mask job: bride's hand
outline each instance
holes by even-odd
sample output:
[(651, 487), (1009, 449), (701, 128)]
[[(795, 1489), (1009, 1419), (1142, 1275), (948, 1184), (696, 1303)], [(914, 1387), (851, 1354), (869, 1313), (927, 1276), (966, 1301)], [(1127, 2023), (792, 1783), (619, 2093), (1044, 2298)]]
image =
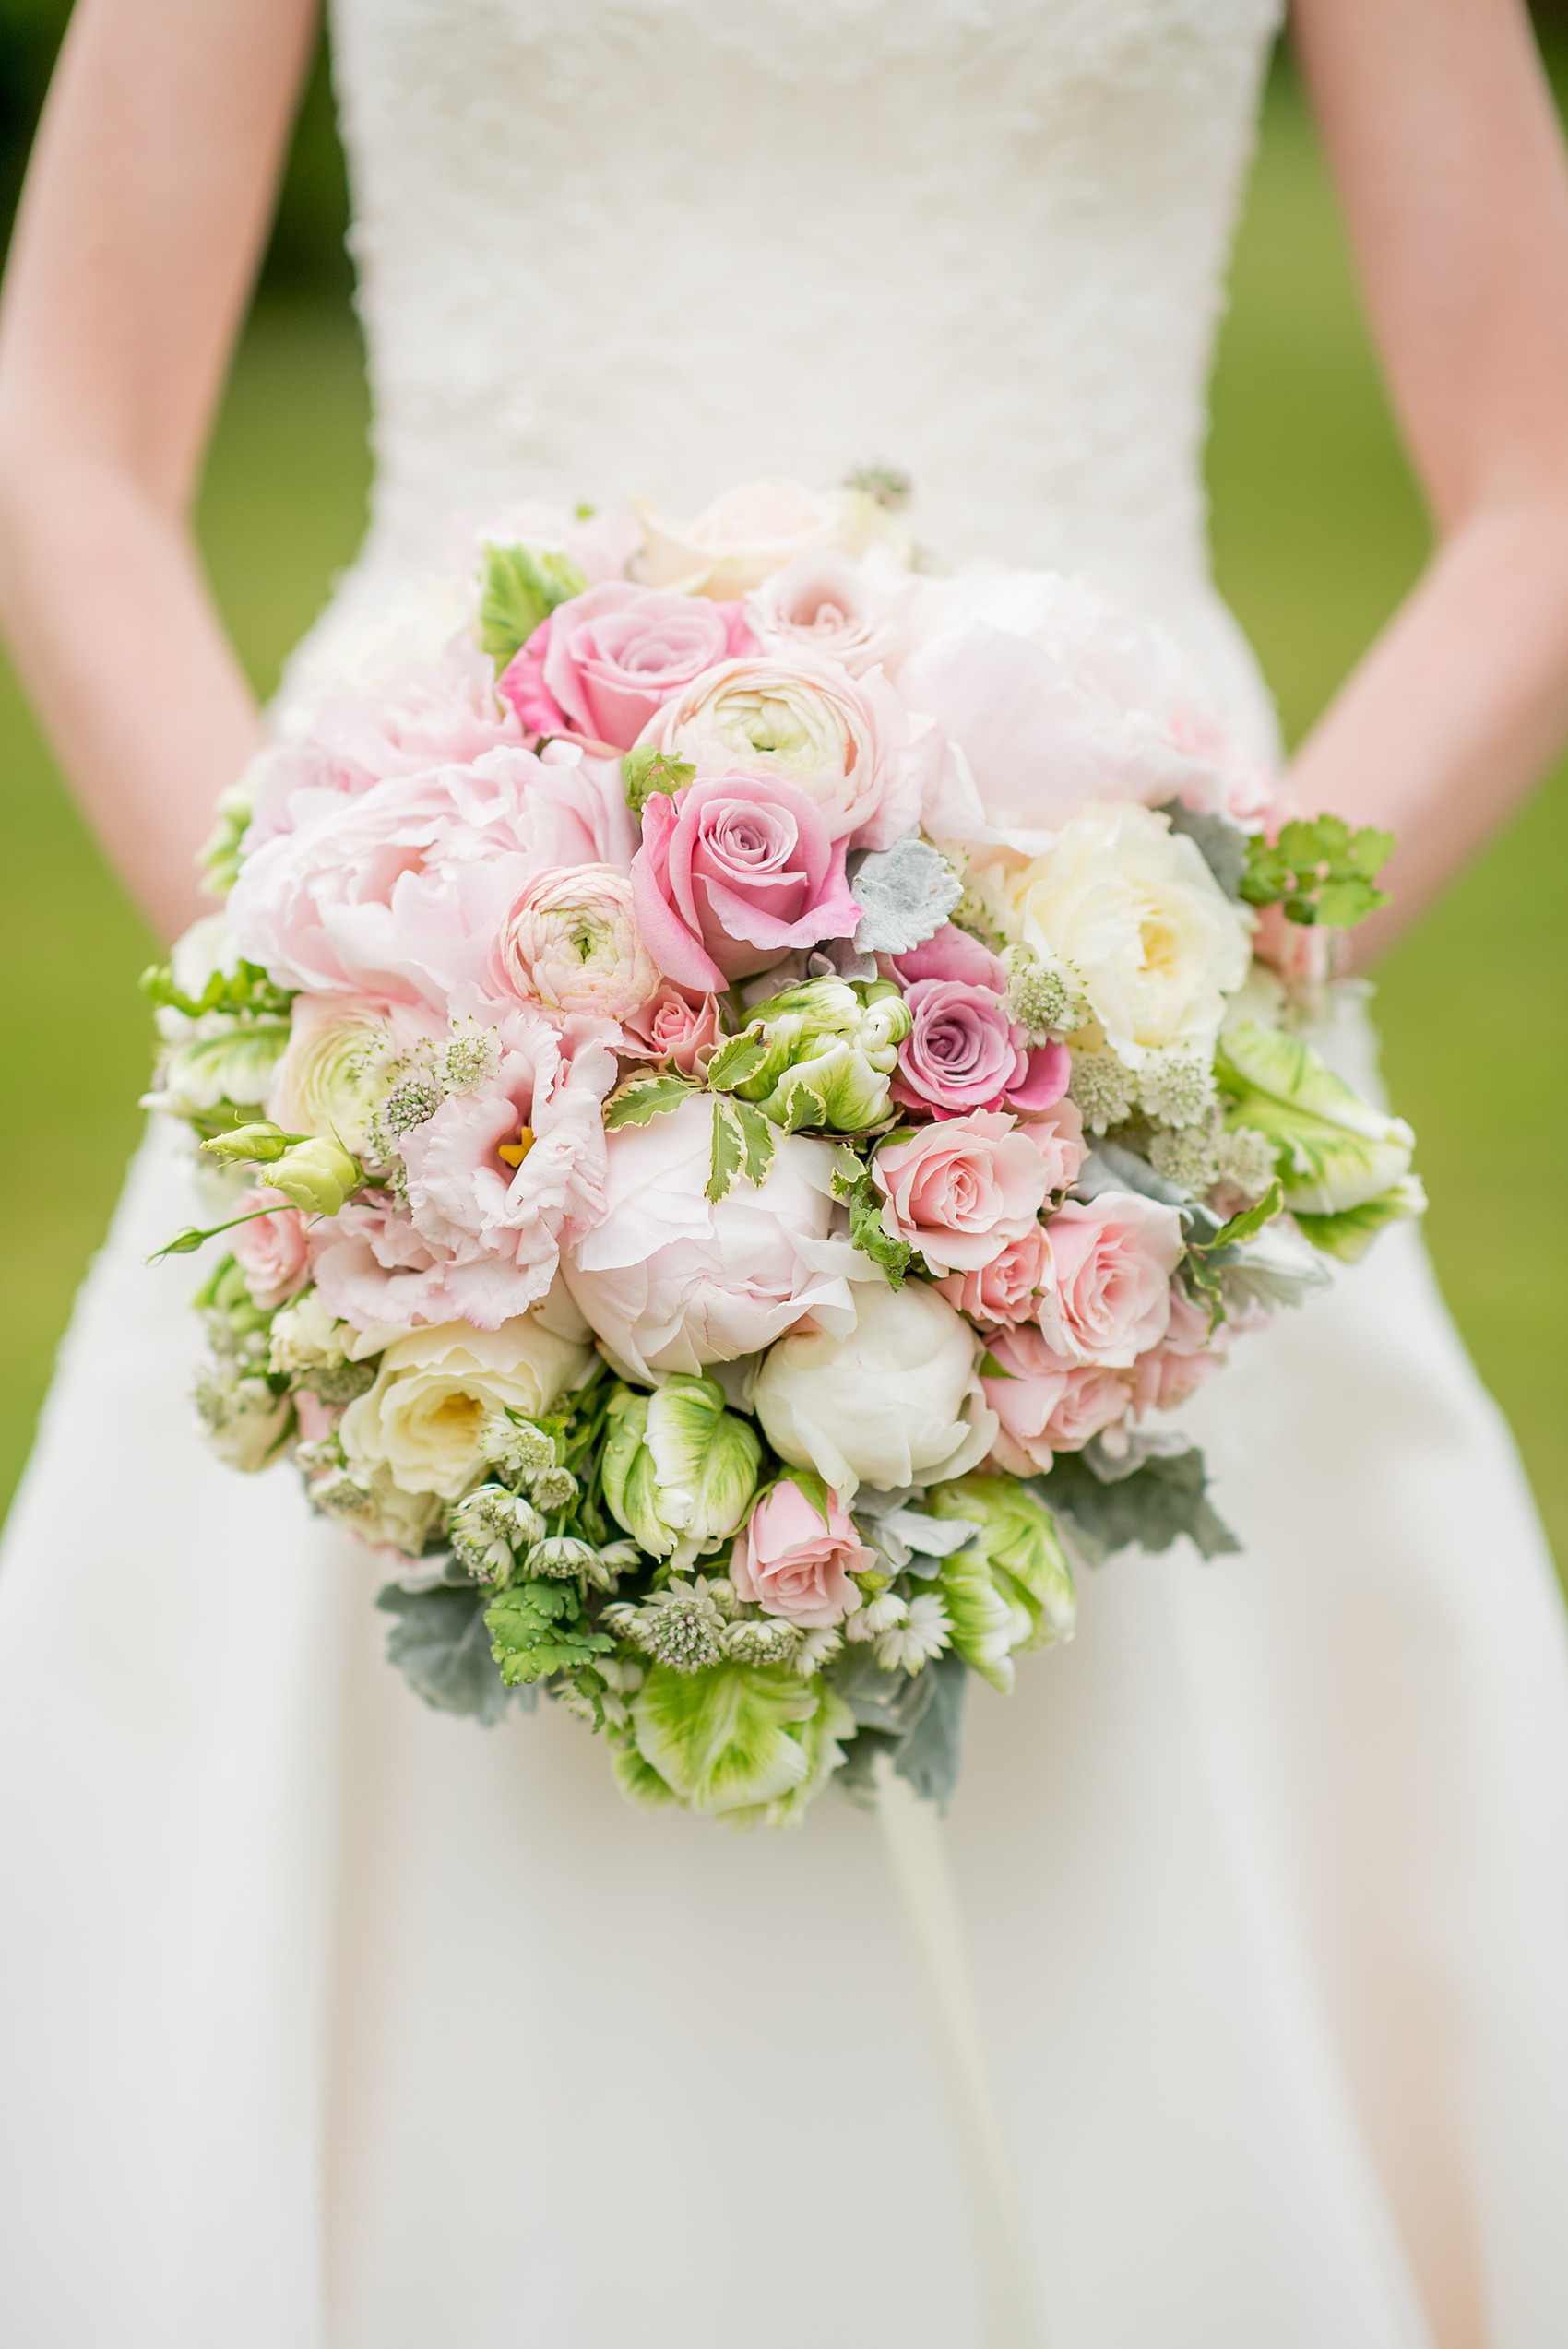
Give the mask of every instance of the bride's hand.
[(1351, 937), (1355, 958), (1367, 961), (1461, 869), (1526, 794), (1568, 734), (1568, 175), (1558, 123), (1521, 0), (1295, 0), (1295, 36), (1346, 208), (1395, 405), (1435, 521), (1438, 549), (1424, 576), (1301, 750), (1293, 780), (1302, 802), (1393, 828), (1401, 842), (1388, 874), (1396, 902)]
[(187, 521), (206, 438), (269, 217), (278, 170), (315, 30), (315, 0), (77, 0), (41, 127), (17, 224), (0, 320), (0, 618), (53, 742), (110, 855), (155, 923), (170, 935), (199, 910), (192, 857), (210, 825), (213, 797), (244, 765), (260, 737), (255, 704), (211, 604)]

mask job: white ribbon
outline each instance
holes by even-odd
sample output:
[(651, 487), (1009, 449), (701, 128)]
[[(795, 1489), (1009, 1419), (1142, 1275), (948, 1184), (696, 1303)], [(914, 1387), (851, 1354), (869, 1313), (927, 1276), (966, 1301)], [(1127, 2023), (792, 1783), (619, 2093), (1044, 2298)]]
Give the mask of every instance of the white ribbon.
[(986, 2349), (1046, 2349), (1031, 2255), (987, 2061), (942, 1818), (935, 1807), (922, 1800), (883, 1755), (877, 1765), (878, 1810), (891, 1863), (917, 1955), (921, 1988), (970, 2222), (981, 2291)]

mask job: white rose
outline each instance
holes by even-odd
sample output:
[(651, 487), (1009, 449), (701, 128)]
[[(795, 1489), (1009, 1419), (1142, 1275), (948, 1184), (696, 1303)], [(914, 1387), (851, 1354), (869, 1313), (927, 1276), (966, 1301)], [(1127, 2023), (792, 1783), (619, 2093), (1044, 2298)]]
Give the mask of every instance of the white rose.
[(964, 1474), (988, 1454), (999, 1423), (985, 1403), (976, 1366), (980, 1346), (969, 1325), (932, 1287), (913, 1279), (896, 1291), (883, 1282), (857, 1288), (858, 1325), (845, 1337), (802, 1333), (780, 1340), (765, 1358), (754, 1383), (753, 1407), (776, 1451), (789, 1463), (814, 1467), (847, 1501), (861, 1482), (883, 1489), (944, 1480)]
[(1207, 1053), (1212, 1050), (1229, 994), (1243, 983), (1251, 965), (1250, 916), (1225, 896), (1192, 838), (1170, 832), (1169, 819), (1138, 804), (1090, 804), (1062, 830), (1050, 852), (1001, 877), (998, 893), (1008, 932), (1049, 965), (1066, 967), (1077, 980), (1110, 1046), (1128, 1066), (1138, 1067), (1148, 1051), (1178, 1047)]
[(642, 570), (647, 585), (724, 599), (737, 598), (756, 587), (804, 549), (831, 547), (857, 555), (877, 537), (903, 545), (882, 508), (865, 493), (842, 488), (818, 493), (786, 479), (761, 479), (726, 492), (683, 529), (665, 523), (646, 505), (639, 508), (646, 533)]
[(564, 1394), (581, 1381), (592, 1359), (591, 1351), (547, 1332), (531, 1315), (521, 1315), (487, 1333), (459, 1322), (407, 1333), (386, 1347), (374, 1387), (348, 1406), (339, 1435), (350, 1465), (384, 1468), (404, 1492), (459, 1498), (481, 1465), (478, 1432), (486, 1415), (505, 1407), (532, 1418), (550, 1411)]

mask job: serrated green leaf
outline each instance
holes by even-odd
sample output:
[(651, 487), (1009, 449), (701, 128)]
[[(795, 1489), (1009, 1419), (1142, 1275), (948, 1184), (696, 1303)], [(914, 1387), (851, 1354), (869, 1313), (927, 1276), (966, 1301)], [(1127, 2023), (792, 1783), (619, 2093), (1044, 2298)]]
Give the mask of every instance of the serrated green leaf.
[(1394, 835), (1368, 826), (1352, 832), (1342, 817), (1327, 814), (1313, 819), (1296, 819), (1283, 826), (1275, 843), (1257, 836), (1248, 843), (1246, 870), (1240, 883), (1241, 896), (1253, 905), (1281, 904), (1288, 919), (1304, 926), (1318, 924), (1343, 929), (1353, 926), (1389, 899), (1372, 884), (1395, 847)]
[(909, 1244), (887, 1233), (882, 1222), (880, 1197), (873, 1193), (868, 1198), (869, 1183), (849, 1200), (851, 1243), (884, 1269), (893, 1288), (900, 1288), (913, 1253)]
[(508, 663), (519, 648), (559, 604), (587, 591), (589, 582), (576, 565), (558, 551), (520, 543), (487, 546), (479, 614), (480, 638), (483, 650), (494, 659), (498, 669)]
[(764, 1182), (772, 1165), (777, 1146), (777, 1131), (762, 1111), (754, 1105), (743, 1101), (733, 1101), (729, 1106), (740, 1127), (744, 1147), (743, 1172), (750, 1182), (758, 1187)]
[(624, 1126), (644, 1126), (657, 1114), (677, 1108), (689, 1096), (701, 1089), (697, 1083), (673, 1072), (654, 1076), (635, 1078), (613, 1092), (604, 1103), (603, 1121), (607, 1131), (615, 1131)]
[(719, 1204), (729, 1196), (741, 1171), (745, 1153), (744, 1138), (729, 1101), (719, 1095), (713, 1097), (709, 1174), (704, 1194), (711, 1204)]
[(582, 1602), (571, 1583), (535, 1580), (510, 1585), (488, 1608), (483, 1619), (493, 1639), (493, 1653), (506, 1686), (526, 1684), (559, 1672), (570, 1671), (589, 1661), (595, 1654), (610, 1652), (615, 1643), (609, 1636), (584, 1627)]
[(711, 1090), (731, 1091), (751, 1077), (768, 1057), (768, 1045), (759, 1033), (748, 1030), (725, 1040), (712, 1057), (707, 1069), (707, 1082)]
[(623, 789), (629, 810), (639, 816), (649, 797), (659, 795), (674, 796), (695, 777), (695, 765), (675, 758), (648, 745), (637, 746), (624, 754), (620, 765)]
[(1231, 1217), (1208, 1242), (1189, 1243), (1189, 1254), (1207, 1253), (1245, 1240), (1253, 1237), (1284, 1209), (1283, 1185), (1276, 1179), (1261, 1199), (1253, 1205)]

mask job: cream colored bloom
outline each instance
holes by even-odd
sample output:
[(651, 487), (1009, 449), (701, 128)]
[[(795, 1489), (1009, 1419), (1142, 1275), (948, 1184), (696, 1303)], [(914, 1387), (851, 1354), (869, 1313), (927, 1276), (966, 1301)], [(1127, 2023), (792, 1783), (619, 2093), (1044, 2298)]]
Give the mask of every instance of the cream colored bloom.
[(288, 1132), (337, 1138), (350, 1152), (361, 1153), (367, 1147), (370, 1121), (391, 1083), (388, 1067), (398, 1047), (389, 1016), (359, 998), (301, 995), (291, 1008), (291, 1037), (274, 1074), (268, 1107), (274, 1121)]
[(348, 1407), (340, 1430), (343, 1450), (351, 1465), (384, 1468), (404, 1492), (458, 1498), (484, 1465), (479, 1433), (487, 1415), (507, 1408), (531, 1418), (548, 1412), (585, 1374), (592, 1359), (591, 1349), (558, 1337), (524, 1314), (488, 1333), (459, 1322), (410, 1332), (386, 1347), (374, 1385)]
[(1078, 983), (1111, 1049), (1129, 1066), (1138, 1067), (1147, 1052), (1177, 1046), (1206, 1054), (1213, 1047), (1229, 995), (1244, 982), (1250, 964), (1250, 916), (1224, 895), (1193, 840), (1171, 833), (1167, 818), (1141, 805), (1090, 803), (1061, 831), (1050, 853), (994, 875), (995, 895), (1008, 934), (1051, 966), (1067, 970)]
[(828, 547), (859, 555), (876, 538), (904, 543), (881, 507), (864, 492), (842, 488), (819, 493), (786, 479), (759, 479), (726, 492), (683, 528), (666, 523), (647, 505), (638, 508), (646, 531), (643, 575), (647, 584), (723, 599), (737, 598), (756, 587), (804, 549)]

